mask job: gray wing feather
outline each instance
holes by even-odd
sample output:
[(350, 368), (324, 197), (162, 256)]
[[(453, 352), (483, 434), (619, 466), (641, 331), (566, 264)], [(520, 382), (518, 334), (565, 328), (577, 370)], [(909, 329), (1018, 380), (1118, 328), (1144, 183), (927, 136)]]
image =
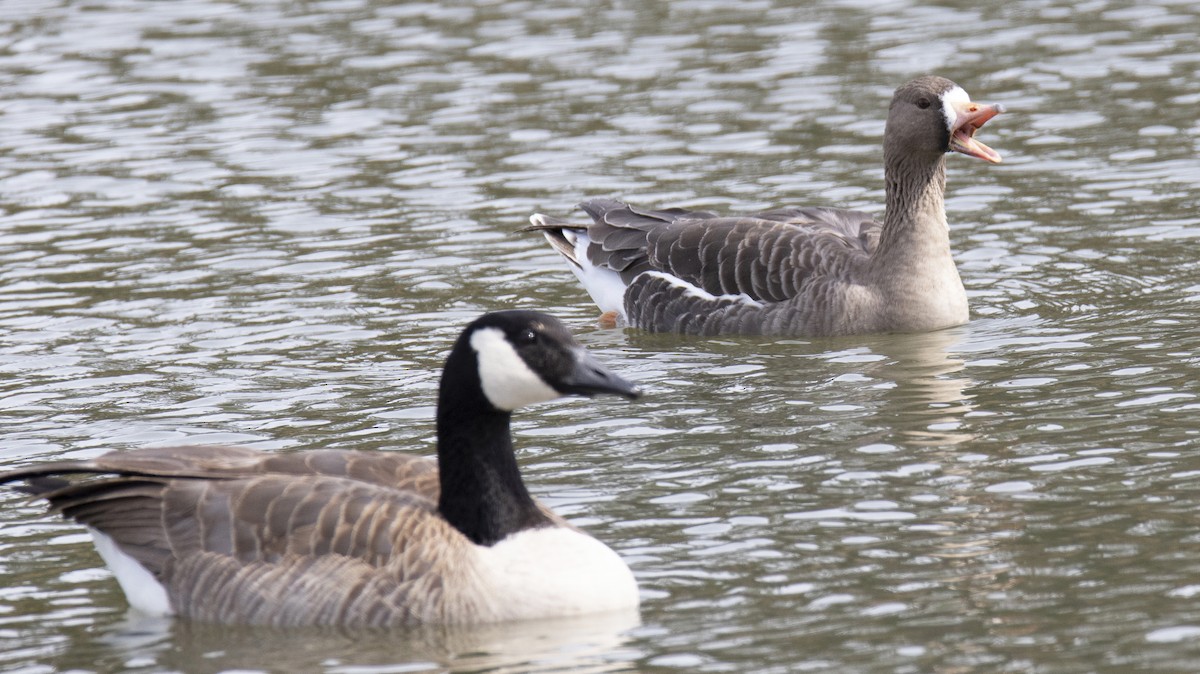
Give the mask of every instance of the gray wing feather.
[(644, 271), (665, 271), (712, 294), (742, 294), (761, 302), (780, 302), (796, 295), (808, 277), (837, 270), (843, 257), (867, 258), (877, 243), (880, 224), (865, 212), (827, 208), (782, 208), (742, 217), (721, 217), (708, 212), (677, 209), (644, 210), (613, 199), (596, 199), (579, 205), (594, 221), (586, 229), (592, 244), (587, 254), (591, 262), (620, 272), (627, 284)]
[[(596, 199), (579, 205), (594, 221), (585, 228), (592, 243), (587, 252), (590, 262), (618, 271), (628, 286), (624, 305), (631, 324), (645, 329), (698, 334), (819, 334), (837, 329), (817, 323), (832, 320), (816, 306), (834, 301), (832, 288), (863, 266), (878, 243), (881, 224), (865, 212), (830, 208), (781, 208), (742, 217), (721, 217), (709, 212), (680, 209), (647, 210), (609, 199)], [(703, 291), (699, 293), (660, 275), (643, 273), (656, 271), (671, 275)], [(814, 307), (797, 306), (801, 301)]]

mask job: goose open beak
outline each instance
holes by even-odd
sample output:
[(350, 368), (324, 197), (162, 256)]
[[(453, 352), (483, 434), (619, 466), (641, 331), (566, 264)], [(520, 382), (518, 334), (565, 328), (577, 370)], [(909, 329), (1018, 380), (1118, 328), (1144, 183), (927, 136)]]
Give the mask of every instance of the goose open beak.
[(630, 399), (638, 398), (641, 393), (637, 386), (611, 372), (580, 346), (574, 351), (575, 359), (574, 368), (554, 387), (562, 393), (589, 396), (602, 393), (620, 395)]
[(984, 104), (967, 101), (962, 103), (951, 103), (957, 115), (951, 129), (950, 150), (995, 163), (999, 163), (1003, 160), (996, 151), (974, 138), (974, 133), (993, 117), (1005, 111), (1001, 104)]

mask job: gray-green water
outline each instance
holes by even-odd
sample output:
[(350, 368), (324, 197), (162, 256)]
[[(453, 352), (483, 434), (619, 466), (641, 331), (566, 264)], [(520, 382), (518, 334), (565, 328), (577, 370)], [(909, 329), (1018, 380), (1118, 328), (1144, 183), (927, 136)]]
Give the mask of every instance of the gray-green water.
[[(461, 324), (486, 309), (537, 306), (563, 316), (601, 358), (648, 389), (644, 401), (570, 401), (529, 410), (516, 425), (530, 489), (629, 560), (644, 590), (640, 625), (595, 622), (377, 634), (245, 630), (148, 620), (131, 613), (83, 533), (7, 491), (0, 495), (0, 669), (15, 671), (382, 671), (991, 672), (1194, 671), (1200, 652), (1200, 412), (1198, 312), (1200, 12), (1191, 2), (819, 3), (685, 1), (665, 3), (480, 2), (453, 3), (141, 1), (5, 2), (0, 33), (0, 466), (169, 442), (240, 443), (278, 452), (325, 446), (431, 452), (433, 395), (441, 359)], [(531, 211), (564, 213), (586, 195), (735, 212), (791, 203), (881, 209), (880, 142), (890, 90), (925, 71), (951, 76), (978, 99), (1008, 106), (980, 135), (1006, 158), (998, 167), (952, 155), (948, 204), (954, 247), (973, 307), (970, 325), (940, 333), (836, 340), (688, 339), (598, 329), (587, 296), (539, 238), (514, 233)]]

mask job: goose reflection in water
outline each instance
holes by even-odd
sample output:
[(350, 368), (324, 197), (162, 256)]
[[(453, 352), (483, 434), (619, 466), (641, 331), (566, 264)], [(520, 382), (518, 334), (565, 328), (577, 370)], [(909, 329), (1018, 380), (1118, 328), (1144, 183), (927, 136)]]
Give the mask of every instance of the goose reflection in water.
[(895, 382), (886, 397), (888, 404), (880, 408), (881, 419), (907, 442), (920, 447), (956, 446), (976, 438), (965, 416), (974, 410), (973, 397), (969, 390), (975, 382), (962, 374), (966, 362), (953, 353), (963, 338), (963, 330), (955, 328), (927, 333), (894, 335), (870, 343), (870, 348), (886, 358), (871, 372), (881, 380)]
[(464, 627), (429, 625), (383, 630), (354, 630), (330, 628), (306, 628), (236, 627), (147, 616), (130, 609), (124, 619), (103, 631), (71, 640), (69, 651), (62, 654), (61, 663), (85, 669), (106, 662), (129, 664), (141, 661), (157, 663), (158, 668), (193, 672), (199, 662), (209, 671), (261, 668), (265, 671), (312, 671), (319, 667), (325, 669), (387, 668), (401, 661), (418, 667), (422, 662), (439, 671), (560, 671), (583, 672), (629, 671), (640, 652), (629, 643), (635, 639), (629, 633), (641, 623), (637, 609), (553, 620), (515, 622)]

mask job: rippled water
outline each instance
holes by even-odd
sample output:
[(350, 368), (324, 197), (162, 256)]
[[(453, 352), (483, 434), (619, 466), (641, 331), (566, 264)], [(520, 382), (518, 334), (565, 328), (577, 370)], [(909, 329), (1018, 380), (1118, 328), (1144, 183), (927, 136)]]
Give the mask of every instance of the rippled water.
[[(485, 309), (538, 306), (565, 317), (601, 358), (649, 389), (642, 402), (574, 401), (535, 408), (516, 423), (530, 489), (626, 556), (644, 589), (640, 625), (599, 621), (378, 635), (238, 630), (138, 618), (79, 531), (11, 493), (0, 494), (0, 668), (16, 671), (724, 671), (1035, 672), (1192, 670), (1200, 653), (1200, 445), (1197, 316), (1200, 62), (1194, 3), (1176, 2), (837, 3), (798, 7), (770, 0), (649, 3), (494, 2), (450, 3), (140, 1), (12, 2), (0, 38), (0, 377), (1, 466), (168, 442), (229, 442), (282, 451), (322, 446), (432, 451), (432, 403), (440, 361), (460, 325)], [(982, 134), (1006, 159), (999, 167), (951, 156), (948, 210), (956, 255), (973, 304), (971, 324), (935, 334), (824, 340), (690, 339), (597, 329), (588, 299), (541, 239), (514, 233), (531, 211), (565, 213), (584, 196), (621, 195), (642, 203), (743, 211), (786, 203), (843, 205), (878, 212), (882, 203), (880, 143), (887, 100), (896, 84), (925, 71), (951, 76), (979, 99), (1009, 107)]]

